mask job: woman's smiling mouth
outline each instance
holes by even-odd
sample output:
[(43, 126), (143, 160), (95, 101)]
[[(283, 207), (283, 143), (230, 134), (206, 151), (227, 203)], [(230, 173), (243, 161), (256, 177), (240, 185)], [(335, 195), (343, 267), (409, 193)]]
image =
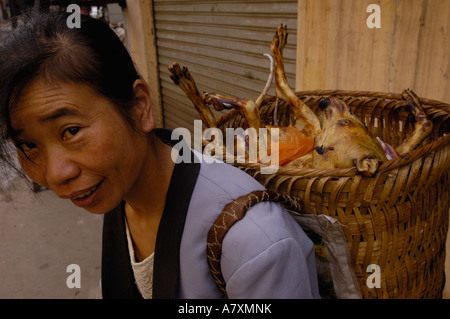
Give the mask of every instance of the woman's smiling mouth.
[(98, 197), (99, 189), (103, 181), (100, 182), (100, 183), (93, 187), (77, 195), (69, 197), (72, 202), (72, 203), (80, 207), (84, 207), (91, 206), (96, 201)]
[(95, 186), (91, 189), (86, 192), (76, 196), (70, 198), (75, 200), (79, 199), (82, 199), (90, 195), (91, 194), (97, 189), (98, 185)]

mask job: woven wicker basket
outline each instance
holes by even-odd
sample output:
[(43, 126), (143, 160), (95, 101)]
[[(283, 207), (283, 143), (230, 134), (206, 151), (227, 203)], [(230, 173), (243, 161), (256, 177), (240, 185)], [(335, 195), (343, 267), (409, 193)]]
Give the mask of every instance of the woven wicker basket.
[[(433, 100), (420, 98), (429, 119), (433, 121), (433, 132), (417, 149), (400, 158), (383, 163), (375, 177), (364, 177), (358, 174), (355, 168), (324, 170), (285, 168), (281, 167), (276, 174), (268, 175), (260, 174), (260, 164), (234, 164), (255, 178), (266, 187), (277, 192), (298, 197), (303, 200), (307, 212), (313, 214), (325, 214), (337, 219), (343, 224), (354, 269), (364, 298), (441, 298), (445, 279), (444, 267), (445, 259), (445, 248), (449, 218), (450, 150), (450, 105)], [(414, 118), (403, 106), (401, 95), (370, 92), (340, 91), (307, 91), (296, 93), (310, 108), (316, 111), (320, 97), (335, 96), (345, 101), (373, 134), (395, 147), (409, 135), (414, 127)], [(369, 288), (366, 283), (368, 277), (367, 268), (369, 264), (378, 264), (381, 270), (381, 288)], [(261, 117), (265, 124), (274, 124), (274, 97), (261, 106)], [(279, 126), (293, 123), (293, 114), (282, 102), (276, 112)], [(245, 121), (236, 112), (220, 127), (242, 127)]]

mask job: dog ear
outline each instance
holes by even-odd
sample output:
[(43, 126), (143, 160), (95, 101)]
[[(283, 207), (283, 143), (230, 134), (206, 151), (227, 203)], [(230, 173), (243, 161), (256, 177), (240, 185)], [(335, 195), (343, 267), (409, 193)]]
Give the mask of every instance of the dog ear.
[(321, 98), (319, 102), (319, 108), (322, 110), (326, 109), (331, 103), (331, 100), (327, 97), (323, 97), (325, 98)]

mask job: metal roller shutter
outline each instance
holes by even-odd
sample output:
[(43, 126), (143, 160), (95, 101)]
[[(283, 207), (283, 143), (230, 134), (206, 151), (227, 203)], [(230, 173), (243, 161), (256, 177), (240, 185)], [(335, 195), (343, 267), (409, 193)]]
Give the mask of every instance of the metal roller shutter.
[[(184, 127), (193, 132), (194, 119), (201, 119), (190, 101), (179, 88), (174, 85), (169, 76), (168, 66), (177, 61), (180, 65), (188, 67), (195, 80), (200, 91), (215, 92), (238, 97), (256, 99), (264, 87), (269, 73), (269, 60), (262, 54), (270, 52), (270, 44), (277, 26), (282, 23), (287, 24), (289, 33), (288, 44), (284, 52), (287, 77), (291, 86), (295, 87), (297, 7), (297, 1), (174, 1), (154, 0), (154, 9), (161, 93), (165, 127), (170, 128)], [(268, 94), (275, 95), (274, 84)]]

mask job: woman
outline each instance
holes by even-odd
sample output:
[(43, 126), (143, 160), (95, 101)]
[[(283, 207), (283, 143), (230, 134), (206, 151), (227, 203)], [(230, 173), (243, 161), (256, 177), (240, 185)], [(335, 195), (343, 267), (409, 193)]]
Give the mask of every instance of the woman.
[[(224, 163), (174, 163), (171, 158), (172, 146), (180, 142), (171, 138), (171, 131), (155, 128), (151, 98), (147, 84), (139, 76), (127, 51), (111, 29), (102, 22), (83, 16), (80, 28), (69, 29), (66, 24), (67, 14), (41, 14), (30, 19), (10, 36), (0, 49), (0, 105), (2, 112), (3, 139), (12, 141), (17, 148), (20, 163), (25, 173), (34, 181), (92, 213), (104, 215), (102, 270), (102, 289), (104, 298), (219, 298), (223, 296), (209, 272), (206, 256), (206, 233), (227, 202), (255, 190), (262, 190), (262, 186), (245, 173)], [(260, 203), (252, 208), (244, 219), (233, 226), (224, 240), (222, 254), (222, 272), (227, 283), (227, 295), (232, 298), (318, 298), (313, 246), (302, 230), (282, 207), (274, 203)]]

